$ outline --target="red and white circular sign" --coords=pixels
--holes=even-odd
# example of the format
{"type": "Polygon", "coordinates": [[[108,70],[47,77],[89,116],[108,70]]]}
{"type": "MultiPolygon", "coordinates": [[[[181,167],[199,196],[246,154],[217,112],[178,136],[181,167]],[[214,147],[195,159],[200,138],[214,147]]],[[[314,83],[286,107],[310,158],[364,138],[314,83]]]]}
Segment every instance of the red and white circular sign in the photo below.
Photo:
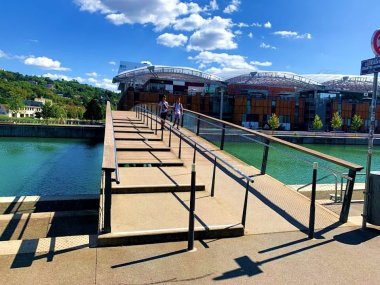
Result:
{"type": "Polygon", "coordinates": [[[371,44],[373,52],[374,52],[376,56],[380,56],[380,29],[379,29],[375,31],[373,35],[371,44]]]}

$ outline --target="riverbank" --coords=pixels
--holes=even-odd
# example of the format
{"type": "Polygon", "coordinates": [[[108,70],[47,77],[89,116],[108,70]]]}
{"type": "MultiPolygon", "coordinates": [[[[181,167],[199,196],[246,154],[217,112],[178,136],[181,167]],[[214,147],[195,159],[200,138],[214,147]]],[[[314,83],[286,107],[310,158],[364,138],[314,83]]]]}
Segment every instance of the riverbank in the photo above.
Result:
{"type": "Polygon", "coordinates": [[[0,137],[28,137],[51,138],[74,138],[95,139],[99,139],[99,140],[104,138],[104,125],[47,125],[25,124],[0,124],[0,137]]]}

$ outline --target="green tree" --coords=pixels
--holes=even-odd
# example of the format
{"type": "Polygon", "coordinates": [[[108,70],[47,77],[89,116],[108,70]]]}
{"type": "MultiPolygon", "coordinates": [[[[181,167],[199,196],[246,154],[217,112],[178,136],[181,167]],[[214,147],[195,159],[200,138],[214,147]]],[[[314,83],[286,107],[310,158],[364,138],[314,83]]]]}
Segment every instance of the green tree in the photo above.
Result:
{"type": "Polygon", "coordinates": [[[19,111],[24,108],[24,103],[22,98],[16,95],[11,97],[7,101],[9,109],[13,114],[18,112],[19,111]]]}
{"type": "Polygon", "coordinates": [[[342,123],[342,119],[339,114],[340,113],[336,112],[333,115],[333,117],[331,121],[331,127],[335,130],[339,129],[340,127],[341,129],[342,123]]]}
{"type": "Polygon", "coordinates": [[[268,123],[272,130],[276,130],[275,129],[279,128],[280,125],[279,118],[274,112],[270,118],[269,117],[268,123]]]}
{"type": "Polygon", "coordinates": [[[357,131],[363,124],[363,120],[360,115],[356,115],[356,113],[352,119],[351,126],[352,130],[357,131]]]}
{"type": "Polygon", "coordinates": [[[323,126],[323,124],[319,116],[316,113],[313,123],[313,129],[316,130],[320,130],[323,126]]]}
{"type": "Polygon", "coordinates": [[[42,117],[47,119],[49,118],[53,118],[54,116],[54,112],[53,105],[49,102],[47,102],[42,108],[42,113],[41,111],[42,117]]]}
{"type": "Polygon", "coordinates": [[[84,114],[84,118],[90,120],[99,120],[103,118],[102,113],[102,109],[97,99],[92,99],[86,106],[86,110],[84,114]]]}

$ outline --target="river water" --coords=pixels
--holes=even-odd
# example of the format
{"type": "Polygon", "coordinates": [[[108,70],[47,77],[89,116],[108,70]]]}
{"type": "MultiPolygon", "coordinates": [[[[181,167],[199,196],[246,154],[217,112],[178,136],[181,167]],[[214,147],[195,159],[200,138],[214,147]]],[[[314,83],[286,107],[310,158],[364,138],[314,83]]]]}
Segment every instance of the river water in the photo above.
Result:
{"type": "Polygon", "coordinates": [[[63,195],[94,194],[99,193],[101,172],[101,166],[103,146],[101,142],[96,142],[88,140],[76,139],[25,138],[0,138],[0,175],[1,179],[0,186],[0,196],[41,195],[41,196],[54,195],[63,195]]]}

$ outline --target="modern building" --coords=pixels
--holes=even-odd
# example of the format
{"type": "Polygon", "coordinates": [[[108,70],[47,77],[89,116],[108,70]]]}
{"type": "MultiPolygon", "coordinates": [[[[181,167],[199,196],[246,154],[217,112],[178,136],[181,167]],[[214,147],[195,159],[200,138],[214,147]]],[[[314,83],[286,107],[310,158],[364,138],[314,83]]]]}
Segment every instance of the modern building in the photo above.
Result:
{"type": "MultiPolygon", "coordinates": [[[[224,80],[217,76],[190,68],[168,66],[146,65],[128,70],[124,63],[118,75],[114,77],[113,81],[119,83],[119,89],[123,93],[119,105],[119,109],[129,109],[138,103],[156,103],[164,93],[167,97],[169,102],[174,102],[176,96],[180,96],[185,108],[212,116],[220,117],[221,101],[223,106],[223,119],[252,128],[266,128],[268,119],[275,113],[280,119],[281,129],[288,130],[311,130],[315,115],[319,115],[326,130],[330,130],[330,123],[334,113],[338,112],[343,121],[342,130],[350,131],[352,117],[356,114],[361,116],[364,121],[361,131],[365,131],[369,125],[369,108],[372,95],[372,78],[365,76],[344,76],[338,79],[320,82],[290,72],[252,72],[224,80]]],[[[380,105],[378,104],[376,111],[376,118],[380,118],[380,105]]],[[[377,119],[376,124],[376,132],[380,132],[377,119]]]]}

